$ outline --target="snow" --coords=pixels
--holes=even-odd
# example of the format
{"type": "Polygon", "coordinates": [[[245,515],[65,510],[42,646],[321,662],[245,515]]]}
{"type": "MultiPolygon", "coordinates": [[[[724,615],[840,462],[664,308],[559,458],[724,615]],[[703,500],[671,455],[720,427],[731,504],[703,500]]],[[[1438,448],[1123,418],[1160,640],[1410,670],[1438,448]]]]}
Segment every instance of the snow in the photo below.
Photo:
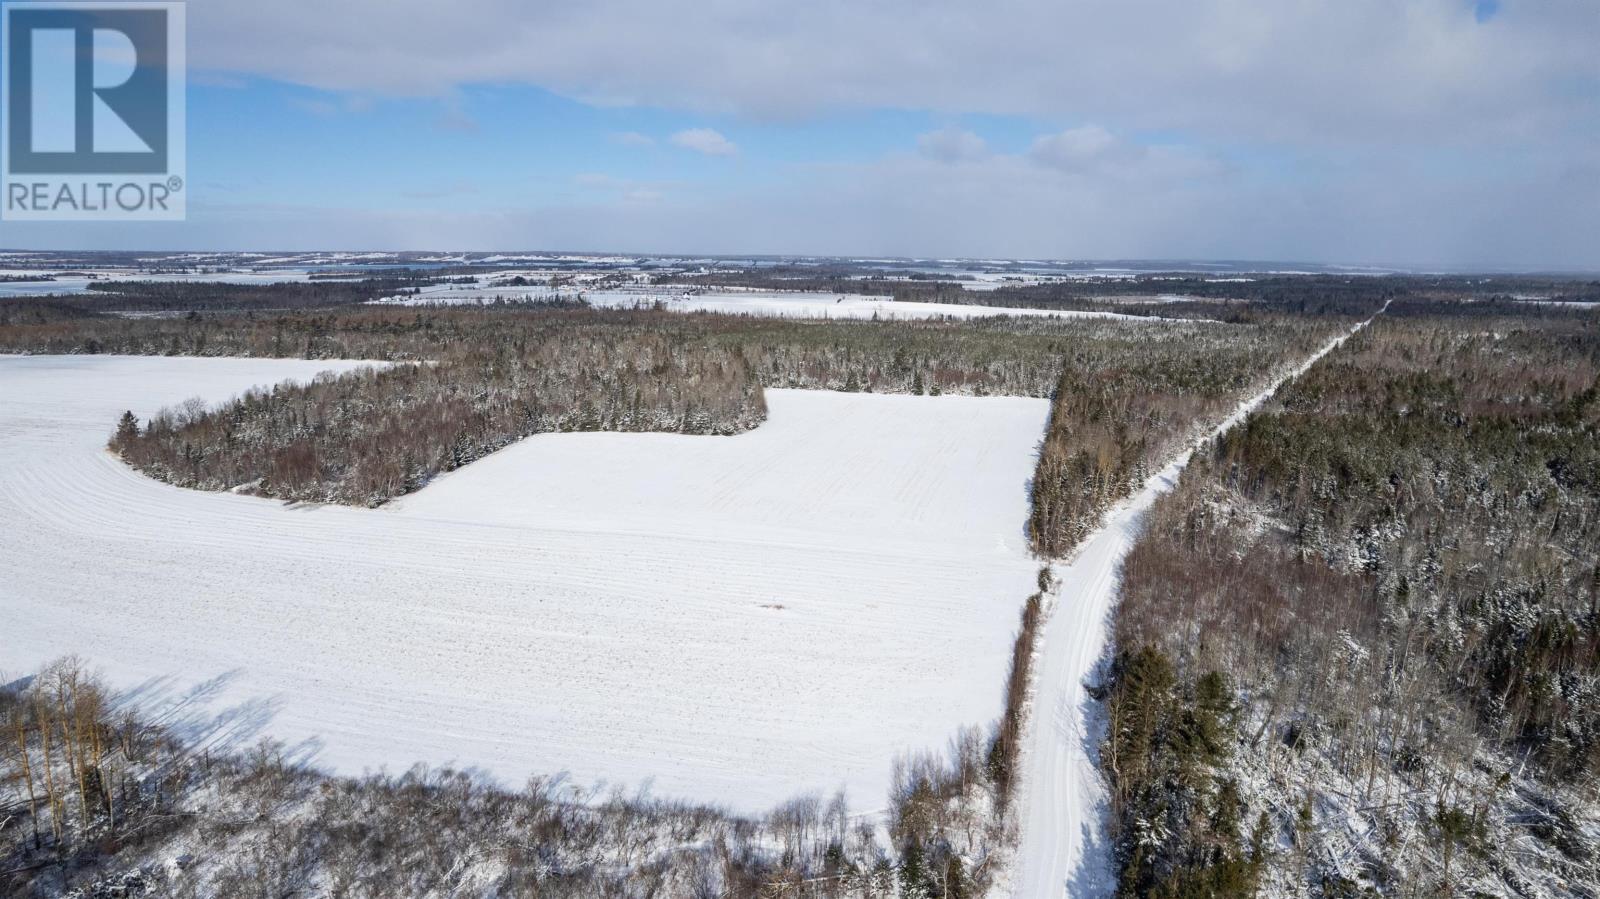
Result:
{"type": "Polygon", "coordinates": [[[1517,298],[1519,302],[1523,302],[1530,305],[1538,305],[1558,308],[1577,309],[1591,309],[1600,308],[1600,302],[1568,300],[1555,300],[1547,298],[1527,299],[1517,298]]]}
{"type": "MultiPolygon", "coordinates": [[[[839,294],[788,292],[727,292],[660,297],[669,308],[680,310],[801,318],[908,320],[949,317],[963,319],[1004,316],[1079,318],[1133,318],[1119,314],[924,302],[897,302],[884,297],[839,294]]],[[[628,307],[643,301],[648,305],[655,298],[642,298],[636,293],[620,291],[586,292],[585,299],[597,306],[628,307]]]]}
{"type": "Polygon", "coordinates": [[[464,287],[453,284],[425,287],[421,293],[396,296],[373,301],[379,304],[414,306],[441,305],[481,305],[498,301],[543,300],[555,298],[582,299],[599,308],[647,308],[659,304],[674,311],[719,313],[792,318],[910,320],[948,317],[962,319],[1003,316],[1131,319],[1149,321],[1154,319],[1105,312],[998,307],[980,305],[893,301],[887,297],[795,291],[726,290],[691,292],[668,287],[649,289],[554,290],[543,287],[464,287]]]}
{"type": "MultiPolygon", "coordinates": [[[[89,293],[89,284],[98,282],[139,281],[257,285],[307,281],[311,278],[308,269],[282,269],[236,270],[209,272],[151,272],[111,269],[73,269],[75,276],[56,277],[52,280],[25,282],[0,282],[0,298],[89,293]]],[[[54,275],[50,270],[16,270],[10,274],[43,275],[54,275]]]]}
{"type": "Polygon", "coordinates": [[[625,433],[542,435],[517,443],[381,510],[293,506],[252,497],[177,489],[137,475],[101,448],[122,409],[143,416],[195,394],[217,402],[249,386],[352,365],[274,360],[100,357],[0,357],[0,621],[0,669],[21,673],[66,652],[100,665],[109,679],[214,743],[238,744],[271,734],[338,772],[448,762],[477,767],[516,787],[529,775],[568,771],[580,783],[603,781],[755,812],[800,793],[844,790],[858,813],[882,808],[896,752],[942,748],[958,726],[989,723],[997,715],[1016,614],[1037,573],[1024,539],[1026,487],[1048,411],[1046,400],[769,391],[770,421],[737,438],[625,433]]]}
{"type": "MultiPolygon", "coordinates": [[[[82,293],[87,291],[92,279],[81,277],[63,278],[44,280],[17,282],[0,282],[0,300],[10,297],[27,297],[54,294],[82,293]]],[[[48,272],[26,272],[30,275],[52,274],[48,272]]]]}
{"type": "MultiPolygon", "coordinates": [[[[1141,491],[1109,512],[1104,522],[1054,574],[1058,584],[1037,645],[1031,713],[1024,742],[1020,795],[1021,843],[1013,876],[1017,898],[1109,896],[1115,891],[1115,875],[1108,837],[1105,785],[1096,761],[1105,726],[1099,703],[1085,689],[1106,655],[1121,563],[1138,538],[1142,518],[1158,497],[1174,488],[1198,442],[1147,481],[1141,491]]],[[[1244,401],[1207,438],[1223,434],[1267,401],[1281,384],[1296,377],[1349,337],[1348,333],[1332,341],[1256,395],[1244,401]]]]}

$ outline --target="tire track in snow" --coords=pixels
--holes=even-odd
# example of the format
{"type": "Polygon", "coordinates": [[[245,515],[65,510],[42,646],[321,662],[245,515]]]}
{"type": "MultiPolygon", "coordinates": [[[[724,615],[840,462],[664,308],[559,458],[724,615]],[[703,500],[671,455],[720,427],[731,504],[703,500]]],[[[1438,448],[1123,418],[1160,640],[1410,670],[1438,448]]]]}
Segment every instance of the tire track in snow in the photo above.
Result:
{"type": "Polygon", "coordinates": [[[1194,452],[1205,442],[1228,431],[1265,403],[1284,384],[1296,378],[1371,322],[1370,318],[1330,342],[1254,396],[1246,400],[1202,440],[1197,441],[1146,482],[1141,491],[1108,512],[1103,523],[1055,573],[1058,585],[1034,653],[1034,676],[1019,788],[1021,840],[1014,872],[1014,895],[1020,899],[1046,899],[1065,895],[1077,898],[1111,895],[1116,885],[1107,831],[1105,786],[1096,762],[1103,731],[1099,705],[1088,695],[1085,685],[1107,652],[1120,563],[1138,538],[1142,518],[1158,497],[1172,489],[1194,452]]]}

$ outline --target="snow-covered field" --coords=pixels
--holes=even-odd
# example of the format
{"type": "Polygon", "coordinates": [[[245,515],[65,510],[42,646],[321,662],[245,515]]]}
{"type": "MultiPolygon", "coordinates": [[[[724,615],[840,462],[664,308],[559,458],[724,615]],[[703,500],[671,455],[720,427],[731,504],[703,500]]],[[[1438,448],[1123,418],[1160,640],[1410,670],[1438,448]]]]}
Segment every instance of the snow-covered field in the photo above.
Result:
{"type": "MultiPolygon", "coordinates": [[[[277,269],[254,271],[235,270],[231,271],[170,273],[166,272],[140,272],[110,269],[76,273],[71,276],[54,277],[50,280],[24,281],[0,281],[0,298],[87,293],[91,283],[129,280],[144,281],[256,285],[308,281],[310,277],[308,269],[277,269]]],[[[0,269],[0,275],[28,277],[39,275],[35,270],[0,269]]]]}
{"type": "MultiPolygon", "coordinates": [[[[1133,318],[1125,315],[1109,313],[984,306],[965,304],[894,301],[888,298],[842,294],[793,293],[727,293],[700,294],[664,299],[669,308],[694,311],[804,318],[905,320],[939,318],[966,319],[1005,316],[1072,318],[1133,318]]],[[[638,300],[636,295],[623,292],[598,292],[585,295],[593,305],[618,307],[634,305],[638,300]]]]}
{"type": "Polygon", "coordinates": [[[668,287],[581,290],[565,289],[556,291],[543,287],[465,287],[454,284],[424,288],[420,294],[391,297],[374,302],[397,305],[479,305],[503,300],[507,301],[581,297],[593,306],[612,308],[650,307],[658,304],[675,311],[795,318],[910,320],[948,317],[962,319],[1002,316],[1077,318],[1135,318],[1115,313],[982,306],[978,305],[893,301],[887,297],[845,294],[727,289],[692,292],[668,287]]]}
{"type": "Polygon", "coordinates": [[[1565,309],[1591,309],[1600,308],[1600,302],[1559,300],[1554,300],[1546,298],[1518,298],[1520,302],[1537,305],[1565,309]]]}
{"type": "Polygon", "coordinates": [[[606,781],[757,811],[801,792],[846,789],[855,810],[883,807],[894,753],[941,746],[959,725],[987,723],[997,714],[1016,615],[1036,573],[1025,547],[1026,486],[1048,410],[1045,400],[769,392],[770,422],[741,437],[616,434],[538,435],[457,472],[383,510],[291,506],[249,497],[178,490],[135,474],[100,448],[122,409],[143,415],[196,394],[218,402],[250,385],[309,376],[331,364],[274,360],[96,357],[0,357],[0,669],[20,674],[63,652],[83,655],[147,704],[172,703],[172,716],[219,741],[245,742],[265,733],[315,752],[316,761],[345,772],[424,761],[479,766],[515,786],[529,774],[569,771],[578,782],[606,781]]]}

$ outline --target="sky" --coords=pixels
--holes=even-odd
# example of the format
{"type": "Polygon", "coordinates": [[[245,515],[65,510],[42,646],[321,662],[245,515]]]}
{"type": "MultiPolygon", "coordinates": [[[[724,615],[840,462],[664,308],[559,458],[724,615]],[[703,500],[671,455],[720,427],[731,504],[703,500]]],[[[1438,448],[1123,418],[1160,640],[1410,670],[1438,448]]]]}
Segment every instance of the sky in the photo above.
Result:
{"type": "Polygon", "coordinates": [[[189,0],[188,221],[179,223],[0,223],[0,246],[16,248],[567,250],[710,254],[802,254],[1039,259],[1238,259],[1425,266],[1600,270],[1600,2],[1576,0],[618,0],[558,4],[542,0],[189,0]]]}

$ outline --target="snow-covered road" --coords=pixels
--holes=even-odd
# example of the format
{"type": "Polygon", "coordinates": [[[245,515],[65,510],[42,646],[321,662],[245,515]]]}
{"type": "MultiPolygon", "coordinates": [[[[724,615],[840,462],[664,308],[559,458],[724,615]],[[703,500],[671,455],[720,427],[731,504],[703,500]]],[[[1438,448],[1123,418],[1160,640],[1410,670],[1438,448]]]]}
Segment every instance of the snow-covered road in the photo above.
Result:
{"type": "MultiPolygon", "coordinates": [[[[1157,498],[1174,487],[1200,440],[1148,480],[1141,491],[1109,512],[1102,527],[1092,534],[1065,565],[1055,567],[1058,589],[1037,645],[1031,713],[1024,742],[1020,808],[1021,841],[1013,875],[1016,899],[1053,899],[1064,895],[1077,899],[1110,895],[1116,885],[1107,835],[1106,794],[1096,760],[1104,729],[1099,706],[1088,694],[1085,685],[1106,654],[1121,562],[1138,538],[1141,519],[1157,498]]],[[[1206,439],[1225,433],[1266,402],[1283,383],[1292,380],[1367,324],[1370,319],[1327,344],[1256,395],[1241,403],[1206,439]]]]}

